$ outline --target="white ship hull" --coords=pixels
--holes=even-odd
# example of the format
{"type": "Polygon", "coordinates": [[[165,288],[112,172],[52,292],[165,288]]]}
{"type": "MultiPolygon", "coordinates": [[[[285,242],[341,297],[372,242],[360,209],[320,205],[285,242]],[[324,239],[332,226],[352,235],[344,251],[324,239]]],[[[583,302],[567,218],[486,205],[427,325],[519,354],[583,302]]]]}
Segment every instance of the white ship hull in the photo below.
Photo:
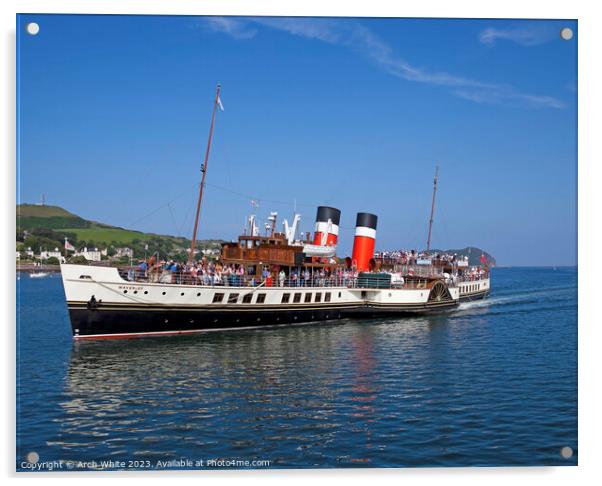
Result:
{"type": "Polygon", "coordinates": [[[424,313],[452,309],[458,305],[460,298],[460,287],[448,287],[442,282],[436,282],[432,288],[418,285],[411,288],[362,288],[349,286],[271,287],[185,285],[164,283],[131,282],[123,279],[116,268],[81,265],[61,265],[61,272],[74,335],[75,338],[121,337],[145,335],[173,334],[335,320],[350,317],[424,313]]]}

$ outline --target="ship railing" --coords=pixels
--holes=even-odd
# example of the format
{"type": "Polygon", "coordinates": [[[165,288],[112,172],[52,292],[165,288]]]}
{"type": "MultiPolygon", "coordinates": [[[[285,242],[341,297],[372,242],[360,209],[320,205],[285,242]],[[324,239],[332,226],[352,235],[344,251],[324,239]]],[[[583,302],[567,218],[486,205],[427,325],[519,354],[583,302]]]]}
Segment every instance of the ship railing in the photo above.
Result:
{"type": "MultiPolygon", "coordinates": [[[[210,275],[194,276],[187,272],[178,272],[164,271],[160,273],[153,272],[147,274],[136,269],[130,269],[130,271],[121,271],[120,274],[124,280],[140,283],[157,283],[175,285],[190,285],[208,287],[246,287],[255,288],[260,286],[267,287],[305,288],[320,287],[338,287],[376,289],[419,289],[426,288],[429,279],[414,276],[410,279],[398,280],[379,277],[353,276],[304,276],[279,278],[275,277],[260,278],[253,276],[229,275],[210,275]]],[[[451,280],[447,283],[452,286],[451,280]]]]}
{"type": "Polygon", "coordinates": [[[457,283],[464,282],[469,282],[478,281],[486,279],[490,277],[489,272],[483,272],[485,273],[471,274],[455,276],[454,279],[457,283]]]}

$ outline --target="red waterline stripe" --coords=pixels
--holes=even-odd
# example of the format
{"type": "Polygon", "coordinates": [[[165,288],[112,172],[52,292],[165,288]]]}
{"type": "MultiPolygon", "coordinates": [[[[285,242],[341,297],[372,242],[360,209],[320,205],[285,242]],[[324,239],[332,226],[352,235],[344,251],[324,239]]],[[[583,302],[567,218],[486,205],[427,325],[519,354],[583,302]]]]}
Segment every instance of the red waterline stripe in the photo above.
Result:
{"type": "Polygon", "coordinates": [[[163,336],[186,334],[192,334],[210,332],[228,331],[235,330],[240,330],[259,329],[267,327],[276,327],[293,326],[307,324],[314,324],[318,321],[307,321],[303,322],[297,323],[273,324],[268,324],[257,326],[250,326],[225,328],[203,329],[172,331],[161,331],[137,333],[129,333],[81,335],[73,336],[74,340],[91,339],[125,339],[142,337],[163,336]]]}

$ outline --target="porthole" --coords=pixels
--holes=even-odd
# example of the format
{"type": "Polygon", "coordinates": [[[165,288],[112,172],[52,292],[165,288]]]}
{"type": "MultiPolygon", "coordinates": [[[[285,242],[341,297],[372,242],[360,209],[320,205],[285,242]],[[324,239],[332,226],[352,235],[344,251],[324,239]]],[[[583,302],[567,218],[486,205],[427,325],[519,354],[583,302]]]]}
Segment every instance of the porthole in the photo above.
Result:
{"type": "Polygon", "coordinates": [[[184,292],[183,293],[182,291],[181,296],[184,296],[184,292]]]}
{"type": "Polygon", "coordinates": [[[201,293],[199,293],[201,292],[197,293],[197,297],[200,297],[201,293]]]}
{"type": "Polygon", "coordinates": [[[165,319],[164,322],[167,323],[168,323],[168,319],[165,319]]]}
{"type": "Polygon", "coordinates": [[[136,290],[132,293],[136,294],[139,292],[136,290]]]}
{"type": "Polygon", "coordinates": [[[166,295],[166,292],[164,291],[163,290],[162,295],[166,295]]]}
{"type": "Polygon", "coordinates": [[[126,293],[129,291],[125,290],[123,292],[124,294],[128,294],[126,293]]]}
{"type": "Polygon", "coordinates": [[[144,292],[145,295],[149,293],[148,292],[146,289],[144,292]]]}

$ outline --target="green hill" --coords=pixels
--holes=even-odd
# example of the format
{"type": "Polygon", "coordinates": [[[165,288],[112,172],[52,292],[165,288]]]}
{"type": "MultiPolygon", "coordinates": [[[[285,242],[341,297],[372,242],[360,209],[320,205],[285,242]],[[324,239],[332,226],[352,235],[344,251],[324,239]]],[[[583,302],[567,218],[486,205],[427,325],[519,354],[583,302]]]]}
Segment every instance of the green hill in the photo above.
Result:
{"type": "MultiPolygon", "coordinates": [[[[190,240],[185,238],[167,235],[162,235],[131,230],[87,220],[60,207],[43,205],[23,204],[17,206],[17,245],[25,248],[30,247],[37,253],[40,248],[49,249],[56,247],[63,249],[65,236],[75,247],[80,248],[84,246],[105,248],[127,246],[134,249],[134,253],[137,258],[147,253],[158,251],[162,254],[173,257],[186,258],[186,250],[190,245],[190,240]]],[[[199,249],[221,247],[221,241],[213,240],[199,241],[199,249]]]]}
{"type": "Polygon", "coordinates": [[[46,206],[27,204],[17,205],[17,230],[25,231],[36,233],[42,233],[39,229],[53,230],[58,233],[74,235],[78,241],[92,241],[97,244],[104,244],[108,245],[112,243],[129,244],[138,240],[147,240],[158,237],[165,238],[183,244],[187,242],[186,238],[151,234],[104,224],[84,219],[58,206],[46,206]]]}
{"type": "Polygon", "coordinates": [[[45,206],[29,204],[17,205],[17,228],[29,230],[35,228],[59,229],[64,228],[89,228],[90,222],[57,206],[45,206]]]}

